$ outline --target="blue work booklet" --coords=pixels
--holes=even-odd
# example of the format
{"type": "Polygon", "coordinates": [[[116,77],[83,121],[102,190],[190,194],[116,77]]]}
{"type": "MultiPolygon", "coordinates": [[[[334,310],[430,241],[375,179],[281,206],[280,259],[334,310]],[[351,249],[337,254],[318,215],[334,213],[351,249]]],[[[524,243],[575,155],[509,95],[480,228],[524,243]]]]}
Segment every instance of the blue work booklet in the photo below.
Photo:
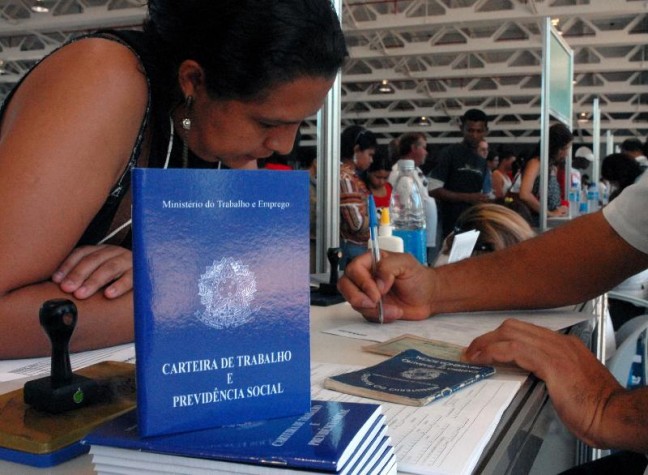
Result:
{"type": "Polygon", "coordinates": [[[141,435],[147,436],[186,431],[304,413],[310,406],[309,279],[309,178],[306,172],[281,173],[274,171],[154,169],[135,169],[133,173],[133,244],[137,408],[141,435]]]}
{"type": "Polygon", "coordinates": [[[386,464],[394,454],[380,405],[348,402],[313,401],[309,412],[297,416],[260,421],[177,434],[143,438],[138,435],[136,415],[133,411],[109,422],[86,437],[82,443],[90,445],[94,463],[99,472],[110,467],[120,467],[119,473],[138,473],[136,469],[154,471],[163,464],[165,472],[180,473],[194,473],[199,470],[224,471],[242,473],[267,473],[253,466],[312,470],[346,474],[362,473],[365,469],[382,462],[386,464]]]}
{"type": "Polygon", "coordinates": [[[449,395],[463,387],[493,375],[495,371],[495,367],[475,365],[431,357],[416,350],[406,350],[376,365],[359,370],[327,378],[323,383],[326,388],[340,392],[357,396],[414,406],[423,406],[436,399],[449,395]]]}

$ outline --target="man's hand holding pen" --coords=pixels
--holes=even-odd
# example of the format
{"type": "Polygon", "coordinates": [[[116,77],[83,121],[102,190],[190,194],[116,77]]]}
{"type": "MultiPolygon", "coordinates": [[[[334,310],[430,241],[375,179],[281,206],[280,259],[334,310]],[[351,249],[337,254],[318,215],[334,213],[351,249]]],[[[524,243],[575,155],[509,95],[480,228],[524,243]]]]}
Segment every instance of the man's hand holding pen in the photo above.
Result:
{"type": "MultiPolygon", "coordinates": [[[[370,235],[370,239],[372,258],[372,274],[376,276],[377,265],[380,260],[380,252],[378,238],[378,234],[377,213],[374,199],[371,194],[368,198],[369,225],[370,235]]],[[[382,297],[378,300],[378,322],[383,325],[384,322],[384,313],[382,297]]]]}
{"type": "Polygon", "coordinates": [[[362,314],[368,321],[379,322],[379,303],[382,298],[383,306],[383,322],[388,323],[399,319],[410,320],[422,320],[428,318],[432,313],[430,302],[433,302],[433,291],[430,287],[430,282],[435,282],[426,273],[434,272],[434,268],[422,266],[411,254],[381,251],[380,258],[373,272],[373,257],[372,253],[366,253],[353,259],[346,269],[338,284],[338,289],[355,310],[362,314]]]}

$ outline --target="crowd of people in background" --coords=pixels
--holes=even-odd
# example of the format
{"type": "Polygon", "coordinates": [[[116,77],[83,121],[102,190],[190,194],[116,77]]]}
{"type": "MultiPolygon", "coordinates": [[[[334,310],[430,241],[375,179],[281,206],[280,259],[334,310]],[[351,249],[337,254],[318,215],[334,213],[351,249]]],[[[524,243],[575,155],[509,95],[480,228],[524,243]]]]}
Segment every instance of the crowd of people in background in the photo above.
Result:
{"type": "MultiPolygon", "coordinates": [[[[433,265],[442,248],[444,240],[454,231],[457,220],[463,212],[480,203],[493,203],[509,208],[518,214],[534,228],[538,228],[541,198],[540,183],[540,143],[529,151],[505,145],[492,146],[486,139],[488,132],[488,116],[480,109],[470,109],[463,114],[458,123],[462,139],[458,143],[436,148],[432,156],[425,132],[410,132],[391,140],[388,144],[380,145],[375,134],[359,125],[350,126],[343,130],[341,138],[340,174],[340,243],[344,256],[340,266],[343,270],[347,262],[366,251],[369,238],[367,200],[369,194],[373,196],[378,212],[389,207],[392,190],[398,173],[398,161],[402,159],[414,160],[418,185],[425,202],[428,256],[428,265],[433,265]]],[[[569,190],[565,186],[565,162],[571,150],[572,158],[568,187],[575,188],[585,195],[590,184],[590,171],[594,158],[592,150],[584,144],[576,147],[574,134],[562,123],[554,123],[549,130],[549,161],[547,191],[547,216],[567,216],[569,190]]],[[[638,138],[623,141],[618,152],[601,161],[600,204],[604,205],[637,179],[648,166],[646,147],[638,138]]],[[[305,168],[317,160],[312,154],[305,166],[294,156],[270,156],[264,168],[279,170],[305,168]]],[[[311,168],[312,191],[316,183],[314,164],[311,168]]],[[[312,217],[316,219],[314,207],[312,217]]]]}
{"type": "MultiPolygon", "coordinates": [[[[369,320],[374,320],[374,306],[368,294],[371,260],[366,252],[368,236],[367,196],[373,195],[379,209],[388,207],[400,160],[412,160],[415,164],[418,187],[434,212],[427,217],[428,231],[433,230],[428,242],[428,267],[399,254],[388,255],[380,263],[383,274],[393,272],[392,288],[384,290],[383,301],[391,304],[390,295],[396,295],[397,308],[387,318],[420,319],[439,312],[554,305],[566,302],[549,298],[566,292],[539,291],[541,296],[530,302],[529,296],[511,284],[507,289],[516,289],[511,299],[495,302],[485,296],[501,295],[494,289],[485,292],[488,285],[502,277],[498,270],[518,271],[510,264],[524,261],[536,270],[536,285],[564,289],[567,278],[545,278],[557,269],[540,256],[558,242],[569,243],[567,252],[570,256],[582,253],[581,259],[594,259],[590,245],[578,244],[584,235],[613,227],[618,234],[606,232],[600,240],[615,249],[602,261],[622,262],[628,267],[614,279],[598,271],[591,280],[592,294],[607,289],[648,295],[648,269],[642,270],[646,257],[634,248],[641,249],[628,232],[628,219],[643,222],[639,215],[623,213],[630,205],[638,214],[637,200],[641,189],[646,189],[647,142],[632,138],[624,141],[616,152],[596,160],[591,148],[578,142],[578,138],[563,124],[555,123],[549,128],[548,177],[546,188],[540,186],[541,165],[539,144],[529,153],[506,146],[497,146],[487,141],[488,118],[481,110],[470,109],[460,118],[459,125],[462,139],[431,154],[426,135],[420,132],[404,134],[381,147],[371,132],[358,126],[348,127],[342,134],[340,189],[341,241],[347,255],[340,290],[351,305],[369,320]],[[587,217],[559,228],[561,233],[540,233],[538,226],[541,199],[547,199],[548,216],[565,216],[569,211],[570,194],[576,190],[584,198],[592,186],[599,190],[598,199],[604,213],[588,211],[587,217]],[[481,256],[467,265],[446,266],[455,235],[470,230],[480,231],[471,256],[481,256]],[[444,306],[453,299],[448,288],[434,295],[429,291],[436,274],[423,274],[422,267],[442,275],[454,275],[445,282],[478,282],[476,294],[469,288],[456,291],[460,304],[444,306]],[[594,165],[600,165],[600,182],[593,184],[590,177],[597,176],[594,165]],[[571,152],[571,167],[567,175],[566,161],[571,152]],[[634,192],[629,195],[619,196],[630,186],[634,192]],[[506,252],[512,245],[517,251],[506,252]]],[[[607,394],[613,407],[618,399],[632,399],[631,403],[621,403],[639,421],[646,413],[639,408],[645,400],[646,391],[626,392],[581,342],[526,323],[511,320],[496,330],[474,341],[466,352],[465,359],[475,362],[511,361],[534,372],[546,381],[559,416],[571,431],[591,445],[624,449],[596,462],[572,469],[569,473],[591,473],[578,470],[607,470],[609,466],[622,467],[628,473],[642,473],[647,462],[642,454],[644,443],[643,423],[625,424],[631,416],[611,416],[596,428],[585,432],[572,415],[592,410],[569,403],[570,395],[557,384],[555,357],[537,362],[513,351],[499,354],[492,349],[504,341],[523,342],[540,354],[575,355],[567,367],[584,388],[580,393],[607,394]],[[616,429],[615,424],[621,426],[620,433],[633,434],[612,440],[605,435],[616,429]]],[[[622,325],[646,310],[610,296],[606,327],[614,334],[622,325]]],[[[606,351],[611,355],[615,352],[614,336],[606,341],[606,351]]],[[[578,266],[572,257],[564,266],[568,273],[578,266]]],[[[565,298],[582,299],[588,297],[581,290],[565,298]]],[[[615,407],[608,412],[624,411],[615,407]]]]}
{"type": "MultiPolygon", "coordinates": [[[[368,253],[351,262],[338,285],[345,299],[369,321],[377,321],[380,307],[381,322],[388,323],[399,319],[420,320],[442,313],[531,308],[552,308],[586,301],[615,288],[638,285],[647,290],[648,246],[645,235],[648,223],[644,202],[648,196],[648,179],[641,159],[623,152],[604,157],[600,174],[611,191],[609,204],[533,238],[534,230],[512,210],[491,203],[467,204],[446,238],[442,255],[446,254],[456,233],[478,229],[480,233],[471,258],[447,266],[439,259],[434,267],[424,266],[406,253],[385,253],[374,267],[368,253]],[[520,233],[511,241],[499,244],[489,238],[508,235],[516,221],[520,233]],[[559,259],[546,258],[558,249],[562,250],[559,259]],[[587,272],[583,272],[583,263],[588,263],[587,272]]],[[[568,470],[563,475],[610,473],[645,474],[648,448],[648,389],[639,375],[625,383],[600,361],[578,337],[565,335],[515,319],[509,319],[496,329],[475,339],[461,356],[464,361],[481,364],[512,363],[531,372],[544,381],[557,415],[571,433],[591,447],[614,450],[611,455],[568,470]]],[[[564,206],[565,192],[557,183],[566,173],[564,162],[575,138],[565,126],[552,126],[550,133],[550,162],[554,185],[549,189],[556,208],[564,206]]],[[[531,194],[537,201],[543,191],[534,185],[540,172],[536,153],[518,171],[519,180],[513,179],[506,196],[518,192],[517,204],[531,194]]],[[[484,175],[475,146],[469,158],[476,165],[467,169],[468,160],[462,162],[463,173],[474,179],[480,171],[484,175]]],[[[584,171],[594,162],[591,152],[578,147],[574,162],[584,171]]],[[[579,178],[581,187],[587,185],[587,175],[577,169],[569,183],[579,178]]],[[[638,337],[637,355],[632,364],[643,361],[638,337]]],[[[616,331],[622,321],[616,321],[613,314],[612,323],[616,331]]],[[[485,132],[484,128],[472,125],[473,132],[485,132]]],[[[431,177],[448,177],[433,170],[431,177]]],[[[438,186],[446,187],[447,179],[438,186]]]]}

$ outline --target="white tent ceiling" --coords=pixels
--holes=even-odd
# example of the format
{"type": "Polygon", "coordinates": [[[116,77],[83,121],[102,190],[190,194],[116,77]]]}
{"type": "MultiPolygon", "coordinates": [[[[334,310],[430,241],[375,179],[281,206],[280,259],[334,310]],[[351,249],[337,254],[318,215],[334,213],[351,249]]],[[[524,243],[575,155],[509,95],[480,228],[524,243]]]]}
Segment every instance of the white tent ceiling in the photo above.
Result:
{"type": "MultiPolygon", "coordinates": [[[[537,142],[539,129],[542,42],[540,26],[544,16],[556,19],[565,40],[575,52],[574,123],[584,142],[591,141],[591,113],[593,99],[599,97],[601,109],[601,133],[611,131],[617,140],[635,136],[644,141],[648,132],[648,0],[345,0],[342,18],[351,56],[342,74],[342,126],[357,122],[373,130],[384,143],[406,131],[421,130],[428,134],[430,143],[442,144],[457,141],[457,119],[467,107],[481,108],[492,117],[490,138],[491,142],[524,144],[537,142]],[[377,88],[384,79],[393,87],[393,93],[381,94],[377,88]],[[430,119],[429,126],[416,125],[421,115],[430,119]]],[[[130,27],[140,23],[146,11],[140,0],[44,0],[50,7],[50,13],[34,13],[29,9],[36,0],[0,0],[0,56],[4,71],[0,78],[0,98],[40,58],[75,34],[100,27],[130,27]]],[[[311,117],[302,128],[303,144],[314,144],[315,120],[311,117]]]]}

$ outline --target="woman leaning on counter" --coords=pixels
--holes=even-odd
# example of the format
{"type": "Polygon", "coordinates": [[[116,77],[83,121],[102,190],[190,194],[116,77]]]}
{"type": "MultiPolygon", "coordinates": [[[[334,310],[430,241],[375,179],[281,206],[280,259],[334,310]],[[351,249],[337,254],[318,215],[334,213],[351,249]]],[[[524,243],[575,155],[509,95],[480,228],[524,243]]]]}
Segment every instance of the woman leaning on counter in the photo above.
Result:
{"type": "Polygon", "coordinates": [[[81,36],[48,55],[13,90],[0,110],[0,259],[4,267],[0,277],[0,359],[47,355],[51,347],[38,322],[38,309],[44,300],[70,297],[79,308],[79,322],[71,343],[73,352],[132,340],[132,258],[129,245],[130,201],[128,192],[131,167],[205,167],[256,168],[257,160],[277,152],[285,155],[291,150],[300,121],[318,111],[347,53],[338,18],[329,0],[242,1],[184,0],[150,0],[144,31],[105,31],[81,36]]]}

